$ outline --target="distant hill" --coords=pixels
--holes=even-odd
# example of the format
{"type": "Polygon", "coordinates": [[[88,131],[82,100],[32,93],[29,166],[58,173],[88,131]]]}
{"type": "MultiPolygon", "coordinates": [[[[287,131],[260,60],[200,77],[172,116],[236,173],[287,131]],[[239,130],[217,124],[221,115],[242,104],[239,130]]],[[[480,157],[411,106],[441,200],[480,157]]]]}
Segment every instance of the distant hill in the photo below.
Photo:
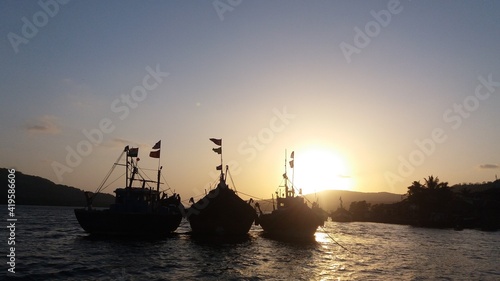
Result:
{"type": "Polygon", "coordinates": [[[454,192],[471,192],[469,193],[482,192],[487,191],[491,189],[495,189],[499,190],[500,188],[500,180],[496,180],[492,182],[474,183],[464,183],[458,184],[451,186],[451,190],[454,192]]]}
{"type": "MultiPolygon", "coordinates": [[[[64,185],[60,185],[41,177],[23,174],[17,170],[15,174],[16,186],[16,205],[36,205],[59,206],[85,206],[86,202],[83,190],[64,185]]],[[[7,204],[7,194],[8,184],[7,186],[8,169],[0,168],[0,178],[5,184],[0,185],[1,194],[4,194],[0,198],[0,204],[7,204]]],[[[114,196],[109,194],[100,194],[94,198],[93,206],[100,207],[106,207],[114,202],[114,196]]]]}
{"type": "MultiPolygon", "coordinates": [[[[384,192],[371,193],[341,190],[326,190],[312,194],[304,195],[310,206],[312,202],[318,202],[320,207],[324,210],[329,212],[337,209],[340,205],[340,198],[341,196],[344,208],[348,209],[351,203],[357,201],[367,201],[367,203],[376,204],[388,204],[401,201],[403,195],[384,192]]],[[[260,200],[259,203],[263,212],[268,212],[272,210],[271,198],[266,200],[260,200]]]]}
{"type": "Polygon", "coordinates": [[[348,209],[351,203],[357,201],[365,201],[372,204],[388,204],[398,202],[402,200],[402,194],[397,194],[385,192],[379,192],[373,193],[342,190],[326,190],[313,194],[309,194],[304,196],[308,201],[313,202],[319,201],[318,202],[321,208],[327,211],[332,211],[337,209],[340,205],[340,198],[342,198],[344,208],[348,209]]]}

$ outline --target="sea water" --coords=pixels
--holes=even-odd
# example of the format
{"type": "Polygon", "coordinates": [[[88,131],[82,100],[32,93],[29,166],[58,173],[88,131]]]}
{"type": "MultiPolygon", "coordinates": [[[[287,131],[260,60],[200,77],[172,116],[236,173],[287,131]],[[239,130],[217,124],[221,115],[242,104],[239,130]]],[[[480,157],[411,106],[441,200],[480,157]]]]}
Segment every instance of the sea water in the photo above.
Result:
{"type": "MultiPolygon", "coordinates": [[[[2,226],[2,241],[3,270],[0,279],[27,280],[441,280],[500,280],[500,232],[485,232],[477,230],[456,231],[448,229],[430,229],[399,225],[354,222],[350,223],[327,222],[316,233],[314,242],[300,243],[277,241],[263,236],[260,226],[253,226],[248,236],[228,241],[217,239],[198,239],[191,236],[188,222],[184,221],[173,235],[159,239],[138,239],[93,237],[82,231],[74,215],[72,207],[16,206],[16,253],[15,274],[8,272],[8,230],[2,226]]],[[[7,227],[7,216],[2,220],[7,227]]]]}

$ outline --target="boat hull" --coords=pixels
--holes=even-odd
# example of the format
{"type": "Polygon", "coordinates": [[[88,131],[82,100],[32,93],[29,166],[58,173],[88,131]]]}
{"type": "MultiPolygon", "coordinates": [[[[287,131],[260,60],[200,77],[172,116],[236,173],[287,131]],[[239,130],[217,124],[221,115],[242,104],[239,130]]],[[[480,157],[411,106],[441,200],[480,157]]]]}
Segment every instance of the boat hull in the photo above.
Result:
{"type": "Polygon", "coordinates": [[[78,221],[82,228],[87,232],[92,234],[107,235],[166,235],[176,230],[180,224],[182,217],[181,213],[177,214],[153,212],[142,213],[126,212],[115,212],[108,210],[97,210],[75,209],[74,211],[78,221]]]}
{"type": "Polygon", "coordinates": [[[285,209],[276,210],[269,214],[261,214],[258,219],[258,224],[260,224],[266,234],[275,238],[290,239],[302,239],[306,240],[313,239],[316,231],[319,226],[322,225],[322,220],[309,208],[305,205],[301,206],[289,207],[285,209]]]}
{"type": "Polygon", "coordinates": [[[330,216],[333,222],[352,222],[352,217],[351,213],[343,208],[339,208],[334,212],[332,212],[330,216]]]}
{"type": "Polygon", "coordinates": [[[193,235],[225,235],[229,236],[246,235],[249,231],[253,223],[257,216],[253,207],[249,204],[237,196],[234,191],[227,188],[216,188],[196,203],[186,210],[186,217],[190,223],[193,235]]]}

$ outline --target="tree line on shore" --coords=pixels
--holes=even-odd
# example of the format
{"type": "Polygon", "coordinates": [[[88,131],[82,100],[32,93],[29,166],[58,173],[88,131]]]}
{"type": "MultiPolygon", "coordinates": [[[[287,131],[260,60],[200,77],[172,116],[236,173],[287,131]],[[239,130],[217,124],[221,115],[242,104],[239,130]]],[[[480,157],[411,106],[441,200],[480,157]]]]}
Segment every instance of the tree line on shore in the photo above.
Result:
{"type": "Polygon", "coordinates": [[[428,176],[423,183],[415,181],[408,187],[408,191],[400,202],[389,204],[371,204],[365,201],[359,201],[351,202],[348,211],[341,206],[331,214],[333,221],[362,221],[403,224],[425,227],[452,228],[459,230],[466,228],[470,228],[495,231],[500,229],[500,179],[490,182],[471,184],[461,184],[450,187],[447,182],[441,182],[438,177],[428,176]]]}
{"type": "MultiPolygon", "coordinates": [[[[492,182],[461,184],[450,187],[447,182],[441,182],[438,177],[428,176],[423,183],[415,181],[410,185],[403,199],[399,202],[387,204],[372,204],[366,201],[352,201],[348,209],[341,205],[336,211],[329,213],[334,221],[360,221],[403,224],[426,227],[451,228],[459,229],[470,228],[489,230],[500,230],[500,179],[492,182]]],[[[16,204],[26,205],[85,206],[86,202],[83,190],[63,185],[56,184],[44,178],[24,174],[16,170],[16,204]]],[[[95,207],[106,207],[114,202],[114,196],[110,194],[100,194],[93,203],[95,207]]],[[[0,167],[0,178],[7,178],[8,170],[0,167]]],[[[0,204],[6,204],[7,196],[0,198],[0,204]]],[[[7,183],[0,188],[7,195],[7,183]]]]}

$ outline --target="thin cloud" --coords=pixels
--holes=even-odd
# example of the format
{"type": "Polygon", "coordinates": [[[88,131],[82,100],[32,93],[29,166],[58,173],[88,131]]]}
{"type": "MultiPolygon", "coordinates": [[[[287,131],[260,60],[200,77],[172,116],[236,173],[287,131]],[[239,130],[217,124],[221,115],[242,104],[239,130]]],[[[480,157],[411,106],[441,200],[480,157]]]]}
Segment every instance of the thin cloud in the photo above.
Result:
{"type": "Polygon", "coordinates": [[[109,142],[109,146],[113,147],[122,148],[128,145],[132,147],[141,147],[145,148],[151,145],[143,144],[139,143],[125,139],[119,138],[114,138],[109,142]]]}
{"type": "Polygon", "coordinates": [[[50,115],[44,115],[39,117],[32,121],[29,121],[25,128],[27,132],[37,134],[58,134],[62,131],[61,130],[58,124],[58,118],[54,116],[50,115]]]}
{"type": "Polygon", "coordinates": [[[483,164],[479,166],[481,167],[479,168],[484,169],[498,169],[500,166],[496,164],[483,164]]]}
{"type": "Polygon", "coordinates": [[[111,140],[112,144],[113,144],[117,146],[121,146],[130,145],[131,143],[131,141],[124,139],[118,138],[114,138],[111,140]]]}

